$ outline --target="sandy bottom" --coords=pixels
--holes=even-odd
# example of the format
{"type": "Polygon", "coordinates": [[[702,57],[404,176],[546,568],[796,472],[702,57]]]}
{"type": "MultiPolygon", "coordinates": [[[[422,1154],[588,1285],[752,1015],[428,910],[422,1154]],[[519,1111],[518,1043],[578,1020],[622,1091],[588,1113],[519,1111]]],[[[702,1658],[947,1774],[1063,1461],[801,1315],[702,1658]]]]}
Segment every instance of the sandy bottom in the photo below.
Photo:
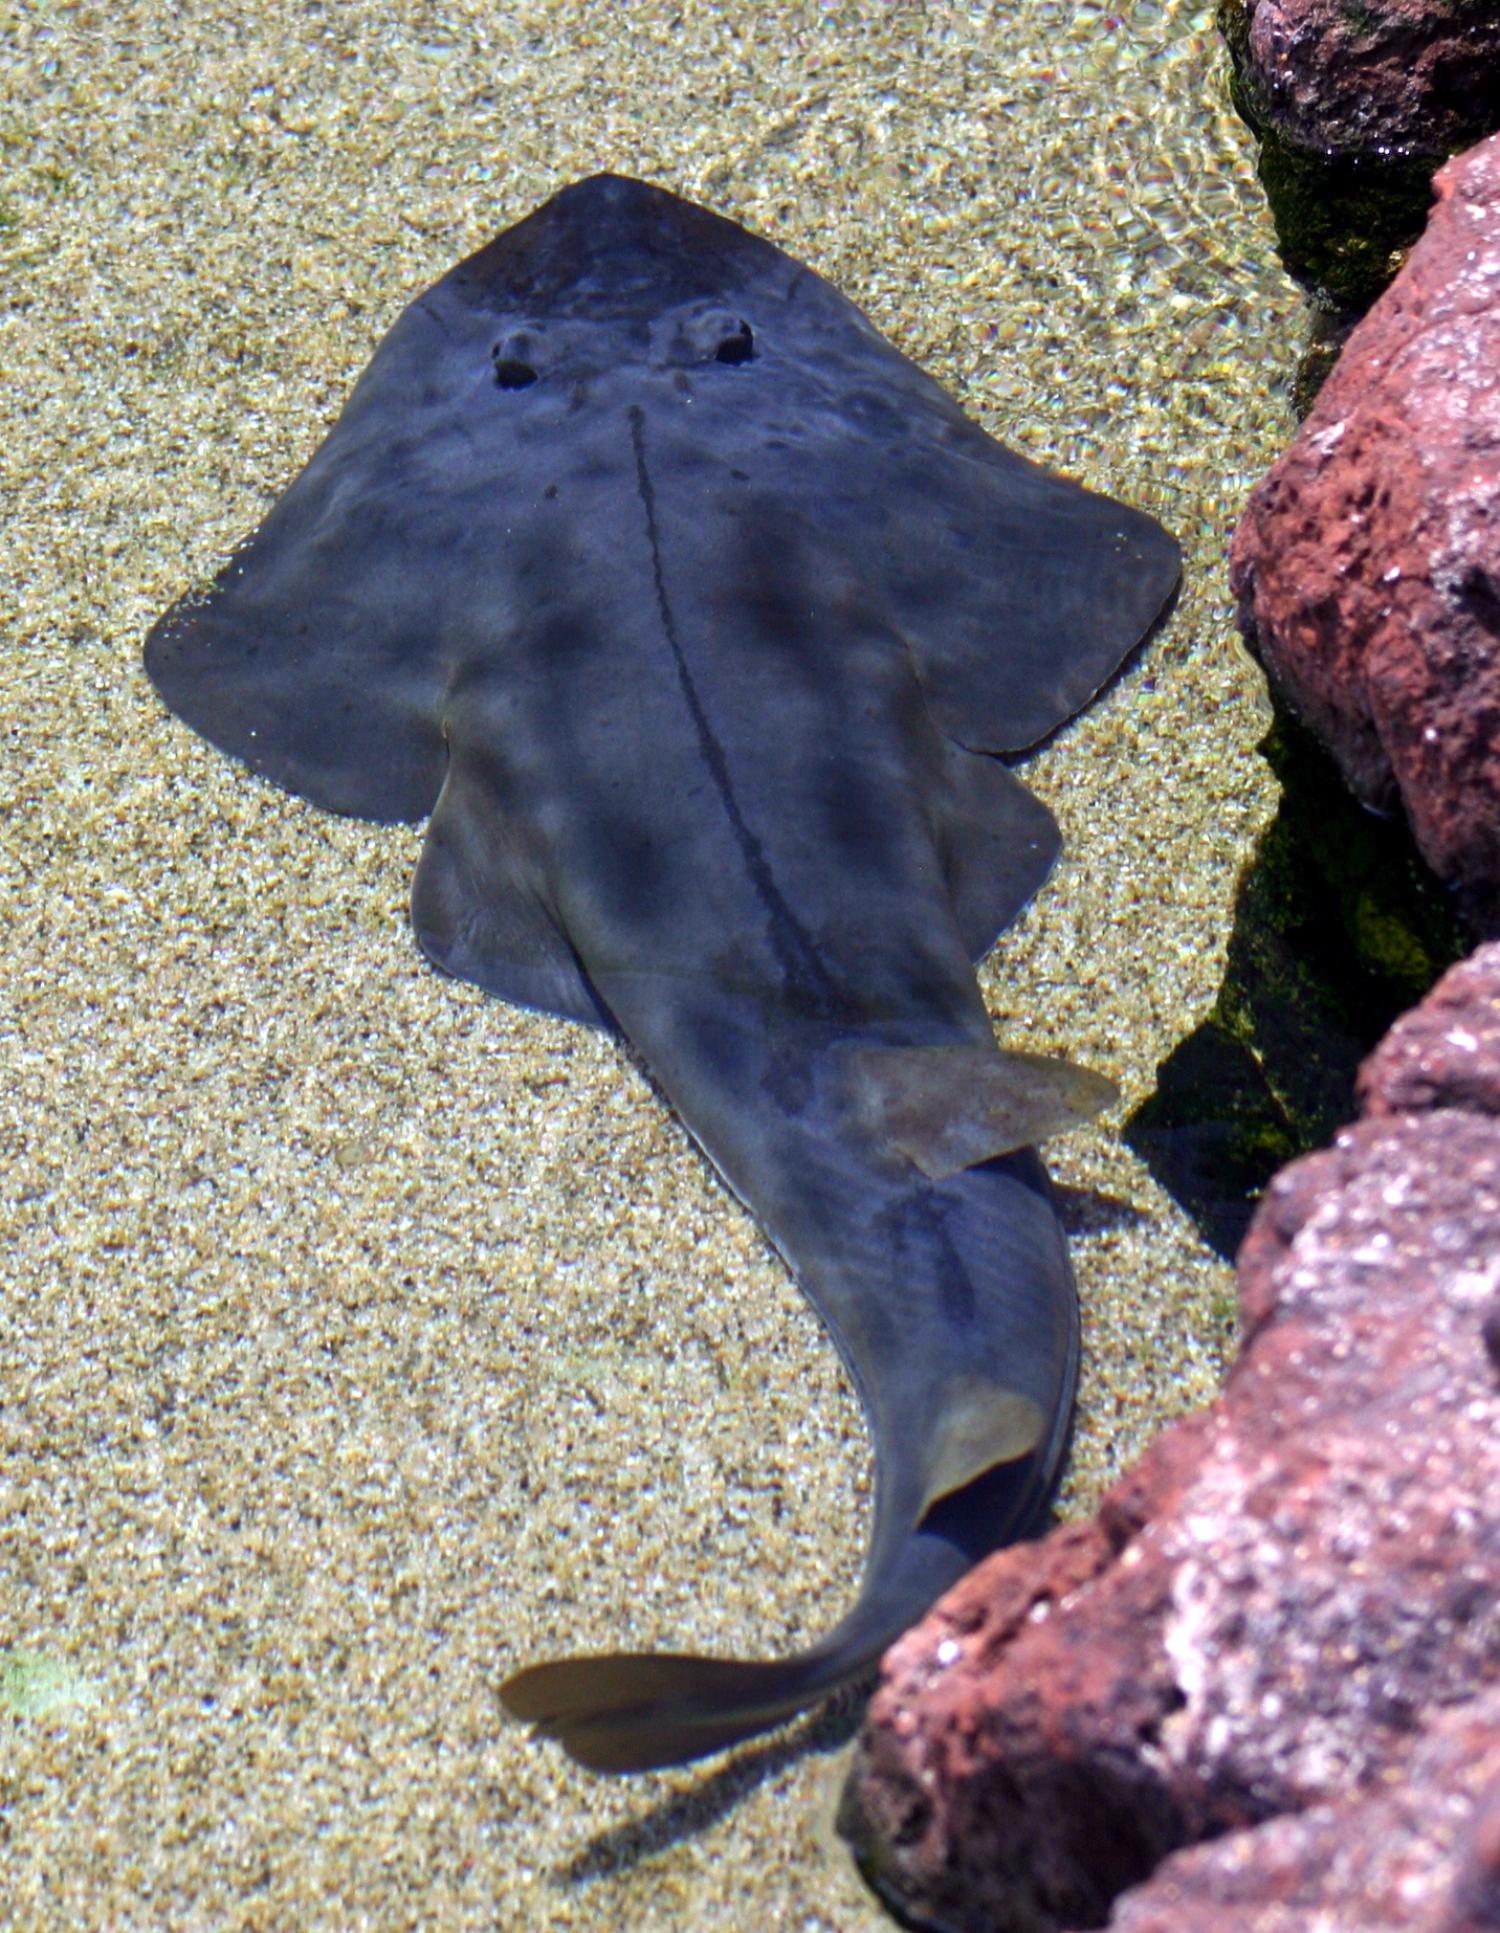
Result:
{"type": "MultiPolygon", "coordinates": [[[[8,9],[0,71],[0,258],[4,281],[0,894],[0,1828],[7,1924],[21,1929],[663,1927],[849,1930],[880,1925],[818,1828],[851,1712],[831,1713],[724,1766],[623,1783],[592,1780],[502,1721],[494,1687],[509,1667],[567,1646],[670,1643],[769,1654],[825,1627],[855,1588],[868,1488],[866,1436],[833,1353],[765,1244],[618,1050],[576,1028],[512,1012],[424,966],[404,914],[419,835],[333,820],[252,780],[164,715],[138,665],[151,618],[247,532],[312,448],[379,335],[411,293],[569,178],[607,164],[711,201],[821,268],[1002,438],[1164,517],[1189,550],[1184,598],[1150,657],[1027,770],[1068,836],[1064,865],[983,976],[1005,1036],[1112,1072],[1131,1107],[1216,991],[1238,869],[1271,808],[1257,681],[1233,639],[1222,553],[1244,491],[1289,431],[1279,381],[1292,319],[1205,7],[1009,7],[391,4],[45,5],[8,9]]],[[[1119,1113],[1054,1150],[1087,1314],[1089,1358],[1069,1506],[1080,1508],[1165,1417],[1210,1393],[1225,1349],[1227,1273],[1117,1137],[1119,1113]]]]}

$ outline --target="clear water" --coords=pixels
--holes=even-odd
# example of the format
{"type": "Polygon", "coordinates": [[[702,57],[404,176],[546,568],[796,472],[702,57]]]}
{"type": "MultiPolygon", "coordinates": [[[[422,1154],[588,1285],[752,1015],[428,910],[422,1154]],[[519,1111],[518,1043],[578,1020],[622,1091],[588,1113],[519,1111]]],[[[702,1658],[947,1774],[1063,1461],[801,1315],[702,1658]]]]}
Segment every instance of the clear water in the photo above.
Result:
{"type": "MultiPolygon", "coordinates": [[[[1065,865],[985,973],[1005,1036],[1105,1067],[1137,1101],[1161,1058],[1213,1001],[1239,866],[1270,807],[1257,683],[1234,642],[1222,554],[1245,491],[1284,439],[1295,298],[1280,276],[1206,7],[690,4],[33,4],[0,23],[0,208],[7,526],[0,684],[0,1228],[9,1276],[0,1344],[0,1646],[63,1663],[92,1696],[43,1714],[2,1709],[7,1896],[26,1927],[756,1927],[814,1933],[879,1925],[816,1833],[838,1720],[813,1727],[814,1751],[751,1753],[731,1771],[601,1785],[505,1727],[492,1694],[507,1667],[566,1645],[677,1642],[765,1653],[828,1624],[855,1586],[867,1468],[858,1409],[786,1276],[636,1073],[611,1046],[437,979],[414,954],[403,911],[417,835],[332,821],[253,783],[162,715],[138,667],[150,618],[252,526],[306,454],[404,299],[565,180],[603,165],[648,175],[750,223],[833,278],[1000,437],[1162,515],[1189,551],[1183,600],[1143,664],[1028,769],[1065,825],[1065,865]]],[[[1167,1413],[1209,1392],[1224,1350],[1226,1274],[1106,1124],[1054,1151],[1088,1313],[1089,1357],[1072,1500],[1082,1505],[1167,1413]]]]}

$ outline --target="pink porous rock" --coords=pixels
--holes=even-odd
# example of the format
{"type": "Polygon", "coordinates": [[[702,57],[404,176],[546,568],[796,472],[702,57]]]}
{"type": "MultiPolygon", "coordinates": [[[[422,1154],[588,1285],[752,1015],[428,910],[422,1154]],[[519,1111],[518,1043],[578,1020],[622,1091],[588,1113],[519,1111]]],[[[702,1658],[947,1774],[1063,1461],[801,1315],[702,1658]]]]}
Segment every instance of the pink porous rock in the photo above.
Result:
{"type": "Polygon", "coordinates": [[[844,1799],[841,1824],[871,1882],[916,1926],[1037,1933],[1112,1923],[1132,1933],[1318,1933],[1329,1927],[1472,1933],[1500,1926],[1500,943],[1461,964],[1386,1038],[1361,1075],[1365,1118],[1274,1181],[1238,1258],[1244,1343],[1219,1400],[1163,1433],[1089,1521],[987,1560],[888,1654],[844,1799]]]}
{"type": "Polygon", "coordinates": [[[1403,1780],[1351,1802],[1319,1805],[1175,1854],[1145,1886],[1124,1897],[1108,1924],[1117,1933],[1398,1933],[1490,1933],[1500,1924],[1500,1693],[1494,1693],[1440,1716],[1415,1750],[1403,1780]]]}
{"type": "Polygon", "coordinates": [[[1358,798],[1378,811],[1404,809],[1424,858],[1452,886],[1481,933],[1500,930],[1500,135],[1440,170],[1437,207],[1403,271],[1355,330],[1294,442],[1253,494],[1232,542],[1231,577],[1242,632],[1279,693],[1331,751],[1358,798]]]}

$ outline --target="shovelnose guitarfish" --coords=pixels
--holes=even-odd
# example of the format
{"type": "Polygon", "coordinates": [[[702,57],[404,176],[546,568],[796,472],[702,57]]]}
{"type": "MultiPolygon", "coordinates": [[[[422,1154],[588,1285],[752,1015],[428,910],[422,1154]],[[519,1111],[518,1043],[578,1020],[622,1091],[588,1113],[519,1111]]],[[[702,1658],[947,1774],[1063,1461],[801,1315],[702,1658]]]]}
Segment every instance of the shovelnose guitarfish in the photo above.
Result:
{"type": "Polygon", "coordinates": [[[410,903],[419,944],[435,964],[521,1005],[620,1030],[780,1252],[831,1332],[863,1400],[877,1453],[873,1527],[861,1594],[843,1621],[806,1651],[777,1661],[619,1653],[532,1664],[502,1685],[503,1703],[593,1768],[630,1770],[690,1759],[766,1729],[858,1675],[968,1564],[1038,1525],[1066,1447],[1078,1359],[1075,1287],[1034,1141],[1095,1109],[1110,1090],[1095,1075],[997,1048],[972,966],[1038,890],[1059,849],[1054,819],[1000,761],[1048,735],[1089,699],[1157,620],[1179,577],[1178,547],[1151,517],[1049,474],[993,441],[830,285],[764,240],[655,186],[604,174],[571,185],[418,295],[385,336],[323,445],[206,592],[185,596],[150,632],[146,668],[171,710],[255,771],[328,809],[380,821],[430,819],[410,903]]]}

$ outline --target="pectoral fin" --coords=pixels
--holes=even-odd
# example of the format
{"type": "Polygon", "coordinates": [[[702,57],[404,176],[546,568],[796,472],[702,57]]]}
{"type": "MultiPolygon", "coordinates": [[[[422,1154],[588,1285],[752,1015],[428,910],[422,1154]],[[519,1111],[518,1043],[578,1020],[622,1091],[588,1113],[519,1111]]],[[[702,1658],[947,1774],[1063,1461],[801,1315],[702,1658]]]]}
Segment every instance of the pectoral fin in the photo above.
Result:
{"type": "Polygon", "coordinates": [[[411,913],[417,939],[427,957],[444,972],[472,982],[518,1005],[598,1026],[609,1020],[568,940],[540,898],[521,853],[511,839],[506,811],[486,789],[478,760],[455,757],[430,822],[412,890],[411,913]]]}
{"type": "Polygon", "coordinates": [[[851,1056],[856,1105],[867,1128],[902,1152],[931,1180],[945,1179],[989,1159],[1041,1141],[1087,1121],[1117,1098],[1117,1089],[1106,1077],[1059,1059],[981,1046],[862,1047],[851,1056]]]}

